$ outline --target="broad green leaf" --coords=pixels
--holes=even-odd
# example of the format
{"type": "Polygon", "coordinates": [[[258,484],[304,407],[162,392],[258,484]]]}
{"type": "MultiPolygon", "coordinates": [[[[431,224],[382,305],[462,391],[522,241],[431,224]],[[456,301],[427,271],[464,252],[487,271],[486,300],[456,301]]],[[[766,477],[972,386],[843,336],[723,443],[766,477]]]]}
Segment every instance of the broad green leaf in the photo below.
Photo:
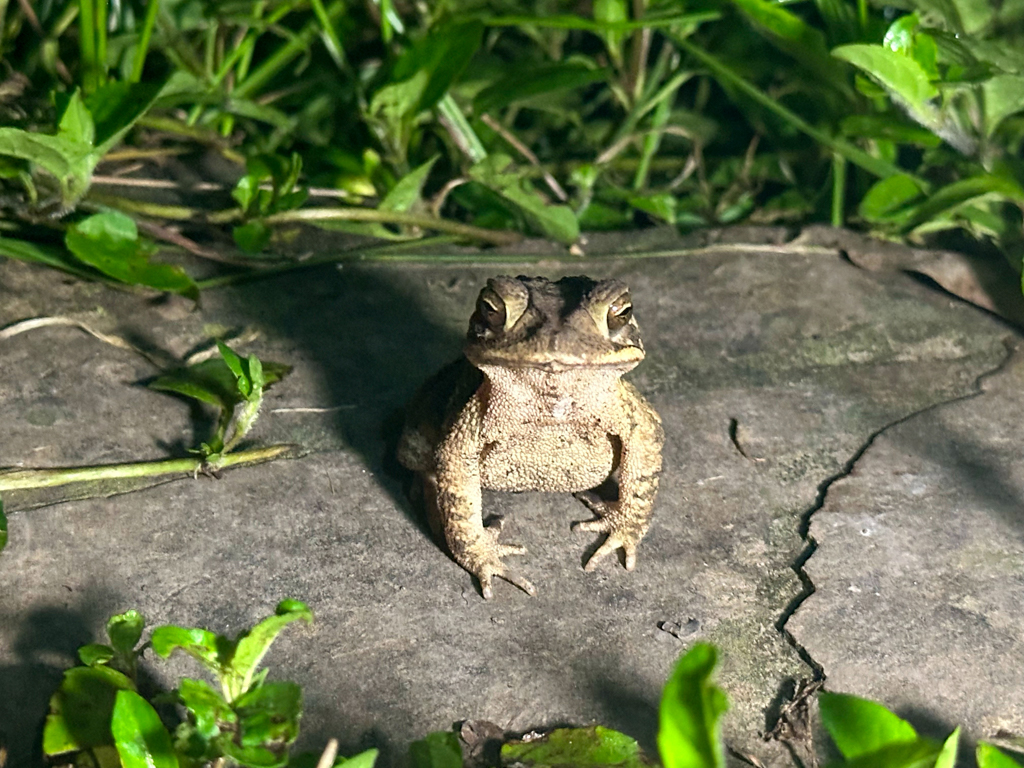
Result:
{"type": "Polygon", "coordinates": [[[233,227],[232,232],[233,240],[240,250],[249,255],[256,255],[262,252],[270,243],[272,236],[272,229],[265,223],[259,220],[255,220],[233,227]]]}
{"type": "Polygon", "coordinates": [[[69,228],[65,237],[66,246],[79,260],[124,283],[134,285],[144,285],[158,290],[177,293],[198,301],[199,291],[192,279],[180,268],[170,265],[149,262],[149,257],[155,249],[150,243],[139,239],[135,221],[119,211],[108,210],[93,215],[69,228]]]}
{"type": "Polygon", "coordinates": [[[919,737],[916,741],[893,743],[851,759],[830,764],[827,768],[933,768],[940,753],[940,745],[932,740],[919,737]]]}
{"type": "Polygon", "coordinates": [[[431,159],[417,167],[398,181],[378,206],[379,210],[394,211],[409,211],[421,200],[423,187],[430,172],[440,155],[434,155],[431,159]]]}
{"type": "Polygon", "coordinates": [[[958,726],[944,743],[934,764],[934,768],[955,768],[956,759],[959,741],[960,729],[958,726]]]}
{"type": "Polygon", "coordinates": [[[979,174],[979,175],[947,185],[932,195],[922,204],[917,209],[911,225],[915,226],[929,221],[952,211],[969,202],[988,195],[998,196],[1018,205],[1024,205],[1024,189],[1016,182],[1008,178],[991,174],[979,174]]]}
{"type": "Polygon", "coordinates": [[[811,26],[779,3],[766,0],[732,0],[734,5],[750,20],[758,31],[766,34],[778,47],[801,63],[811,71],[837,86],[845,84],[846,80],[841,69],[830,56],[824,36],[821,31],[811,26]]]}
{"type": "Polygon", "coordinates": [[[729,707],[724,693],[711,682],[711,676],[717,661],[717,651],[712,645],[697,643],[677,663],[663,691],[659,715],[658,745],[664,768],[723,768],[725,764],[719,720],[729,707]]]}
{"type": "Polygon", "coordinates": [[[46,719],[43,734],[43,753],[50,756],[113,743],[110,727],[111,718],[117,693],[121,690],[133,690],[134,686],[127,676],[106,666],[76,667],[66,670],[60,686],[50,699],[50,712],[46,719]]]}
{"type": "Polygon", "coordinates": [[[161,92],[164,83],[132,83],[120,81],[109,81],[87,96],[85,102],[95,123],[95,146],[98,156],[104,155],[118,143],[129,129],[149,110],[161,92]]]}
{"type": "Polygon", "coordinates": [[[579,235],[579,226],[575,214],[568,206],[547,204],[529,185],[522,175],[509,170],[513,160],[507,155],[495,153],[476,164],[469,171],[469,176],[487,187],[518,208],[532,226],[548,237],[566,244],[574,243],[579,235]]]}
{"type": "Polygon", "coordinates": [[[989,136],[997,129],[1004,119],[1019,112],[1024,111],[1024,77],[1020,74],[1000,74],[987,79],[982,85],[986,130],[989,136]]]}
{"type": "Polygon", "coordinates": [[[497,110],[516,102],[565,90],[571,90],[609,79],[611,75],[607,69],[590,66],[580,61],[571,60],[563,62],[522,69],[517,67],[515,72],[503,76],[496,82],[479,92],[473,101],[473,112],[479,114],[497,110]]]}
{"type": "Polygon", "coordinates": [[[236,740],[243,747],[261,746],[272,749],[278,749],[289,745],[297,738],[302,710],[302,699],[301,688],[293,682],[268,682],[247,692],[235,701],[233,707],[238,717],[238,732],[236,740]]]}
{"type": "Polygon", "coordinates": [[[131,654],[141,637],[145,623],[144,617],[138,612],[134,610],[130,610],[124,613],[112,616],[107,620],[106,631],[114,649],[125,655],[131,654]]]}
{"type": "Polygon", "coordinates": [[[278,605],[275,615],[263,620],[238,639],[237,646],[230,665],[231,672],[242,686],[234,692],[236,696],[245,692],[260,662],[281,630],[290,623],[301,619],[311,624],[313,617],[312,612],[305,604],[295,600],[285,600],[278,605]]]}
{"type": "Polygon", "coordinates": [[[82,99],[80,89],[75,89],[67,100],[58,124],[58,137],[88,145],[92,147],[95,143],[95,126],[93,117],[82,99]]]}
{"type": "MultiPolygon", "coordinates": [[[[170,371],[150,382],[148,386],[156,390],[173,392],[219,408],[230,409],[244,400],[239,391],[236,377],[222,358],[213,358],[188,367],[170,371]]],[[[266,386],[276,383],[291,371],[291,366],[271,361],[262,361],[261,367],[266,386]]]]}
{"type": "Polygon", "coordinates": [[[628,198],[628,202],[632,207],[645,212],[670,224],[674,224],[676,220],[677,199],[670,193],[653,193],[646,195],[633,195],[628,198]]]}
{"type": "Polygon", "coordinates": [[[393,73],[393,82],[403,81],[421,72],[426,74],[422,89],[409,112],[414,113],[432,108],[445,94],[467,66],[482,42],[483,26],[478,20],[451,22],[431,30],[429,34],[405,51],[396,63],[393,73]]]}
{"type": "Polygon", "coordinates": [[[641,768],[650,764],[644,758],[635,740],[619,732],[599,726],[585,728],[574,728],[558,729],[538,739],[533,739],[527,742],[509,742],[503,745],[501,750],[502,764],[506,765],[514,763],[529,766],[562,766],[569,765],[581,768],[604,766],[620,766],[624,768],[641,768]]]}
{"type": "Polygon", "coordinates": [[[191,714],[195,724],[195,730],[202,739],[208,741],[216,737],[220,731],[219,723],[231,724],[237,722],[237,716],[231,707],[216,690],[205,681],[187,678],[183,678],[178,687],[177,692],[182,703],[191,714]]]}
{"type": "Polygon", "coordinates": [[[76,261],[63,247],[4,237],[0,236],[0,256],[23,261],[43,264],[86,279],[104,278],[102,274],[76,261]]]}
{"type": "Polygon", "coordinates": [[[869,222],[901,222],[909,221],[914,212],[911,206],[924,195],[913,178],[905,174],[901,174],[877,181],[868,191],[862,199],[858,210],[861,216],[869,222]]]}
{"type": "Polygon", "coordinates": [[[114,649],[106,644],[94,644],[82,645],[78,650],[78,656],[82,663],[87,666],[97,666],[105,664],[114,658],[115,654],[114,649]]]}
{"type": "Polygon", "coordinates": [[[1008,756],[992,745],[985,742],[980,742],[977,747],[976,752],[976,759],[978,768],[1021,768],[1021,764],[1008,756]]]}
{"type": "Polygon", "coordinates": [[[454,732],[439,732],[429,733],[424,739],[413,742],[410,746],[410,758],[413,768],[462,768],[463,763],[461,749],[458,737],[454,732]]]}
{"type": "Polygon", "coordinates": [[[135,691],[123,690],[117,693],[111,721],[111,729],[117,751],[120,757],[123,768],[178,768],[178,760],[171,743],[171,738],[153,707],[135,691]]]}
{"type": "Polygon", "coordinates": [[[0,127],[0,154],[27,160],[57,180],[61,189],[62,205],[70,208],[88,189],[97,160],[91,145],[64,137],[34,133],[10,127],[0,127]]]}
{"type": "Polygon", "coordinates": [[[919,122],[929,128],[936,128],[940,125],[938,113],[930,101],[939,95],[938,89],[930,81],[926,72],[916,60],[879,45],[859,44],[850,44],[833,49],[833,55],[858,67],[877,82],[919,122]]]}
{"type": "Polygon", "coordinates": [[[198,661],[212,673],[219,675],[232,650],[230,641],[205,629],[199,628],[185,628],[172,625],[164,625],[154,629],[150,641],[153,651],[162,658],[167,658],[175,650],[181,650],[198,661]]]}
{"type": "Polygon", "coordinates": [[[844,757],[851,759],[874,752],[886,746],[917,741],[918,737],[913,727],[880,704],[851,695],[822,692],[818,700],[823,724],[844,757]]]}
{"type": "Polygon", "coordinates": [[[349,758],[343,758],[339,757],[335,762],[333,768],[373,768],[379,753],[379,749],[371,748],[349,758]]]}
{"type": "MultiPolygon", "coordinates": [[[[247,378],[244,371],[241,357],[228,346],[219,340],[216,342],[219,353],[236,380],[247,378]]],[[[241,394],[245,395],[247,392],[240,389],[241,394]]]]}

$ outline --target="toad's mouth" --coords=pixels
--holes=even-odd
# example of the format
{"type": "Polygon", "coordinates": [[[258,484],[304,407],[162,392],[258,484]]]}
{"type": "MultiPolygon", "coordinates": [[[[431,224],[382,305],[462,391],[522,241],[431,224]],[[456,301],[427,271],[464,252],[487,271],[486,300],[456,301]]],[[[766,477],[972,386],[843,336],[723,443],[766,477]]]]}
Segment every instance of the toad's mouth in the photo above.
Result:
{"type": "Polygon", "coordinates": [[[512,356],[497,350],[466,350],[466,357],[477,367],[500,367],[510,369],[538,370],[553,373],[576,370],[588,370],[627,371],[633,368],[644,359],[644,351],[634,346],[613,351],[593,354],[576,355],[554,354],[535,354],[525,357],[512,356]]]}

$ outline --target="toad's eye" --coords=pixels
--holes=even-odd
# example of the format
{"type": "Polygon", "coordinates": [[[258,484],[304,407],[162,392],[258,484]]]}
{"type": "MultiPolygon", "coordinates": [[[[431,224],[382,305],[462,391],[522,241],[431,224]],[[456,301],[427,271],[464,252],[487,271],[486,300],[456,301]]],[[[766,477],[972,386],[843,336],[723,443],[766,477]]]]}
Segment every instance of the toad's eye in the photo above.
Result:
{"type": "Polygon", "coordinates": [[[613,332],[619,330],[629,323],[632,317],[632,306],[630,294],[625,293],[610,304],[607,317],[608,331],[613,332]]]}
{"type": "Polygon", "coordinates": [[[486,330],[497,331],[504,328],[506,317],[506,311],[505,302],[493,291],[485,290],[479,297],[477,305],[477,314],[486,330]]]}

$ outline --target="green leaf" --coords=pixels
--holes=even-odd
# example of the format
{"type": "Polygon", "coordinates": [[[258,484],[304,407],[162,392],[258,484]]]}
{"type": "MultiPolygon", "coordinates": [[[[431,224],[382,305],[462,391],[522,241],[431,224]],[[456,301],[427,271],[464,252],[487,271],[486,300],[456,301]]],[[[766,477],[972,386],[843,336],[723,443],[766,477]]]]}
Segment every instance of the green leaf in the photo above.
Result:
{"type": "Polygon", "coordinates": [[[620,766],[624,768],[641,768],[649,764],[643,757],[635,740],[619,732],[599,726],[594,727],[557,729],[539,739],[533,739],[527,742],[507,742],[501,749],[502,765],[521,764],[528,766],[574,766],[581,768],[604,766],[620,766]]]}
{"type": "Polygon", "coordinates": [[[413,742],[410,746],[410,757],[413,768],[462,768],[463,762],[458,736],[452,732],[434,732],[427,735],[424,739],[413,742]]]}
{"type": "Polygon", "coordinates": [[[75,667],[66,671],[60,686],[50,699],[50,712],[46,719],[43,734],[43,753],[48,756],[113,744],[110,723],[117,693],[121,690],[133,690],[134,686],[128,677],[107,666],[75,667]]]}
{"type": "Polygon", "coordinates": [[[154,629],[150,641],[153,651],[162,658],[167,658],[175,650],[181,650],[198,661],[211,672],[217,675],[221,674],[223,665],[233,650],[232,645],[227,639],[203,628],[187,628],[171,625],[164,625],[154,629]]]}
{"type": "Polygon", "coordinates": [[[98,156],[102,157],[120,141],[128,130],[150,109],[160,94],[165,83],[132,83],[120,81],[109,81],[87,96],[85,102],[95,124],[95,149],[98,156]]]}
{"type": "Polygon", "coordinates": [[[123,690],[117,693],[111,723],[111,729],[117,751],[120,757],[123,768],[178,768],[178,761],[172,747],[170,736],[152,706],[135,691],[123,690]]]}
{"type": "Polygon", "coordinates": [[[134,610],[130,610],[124,613],[112,616],[107,621],[106,630],[112,646],[117,651],[127,656],[132,654],[141,637],[145,623],[144,618],[140,613],[134,610]]]}
{"type": "Polygon", "coordinates": [[[43,264],[88,280],[103,279],[103,275],[97,271],[80,263],[72,257],[64,247],[38,243],[0,236],[0,256],[23,261],[43,264]]]}
{"type": "Polygon", "coordinates": [[[62,207],[69,208],[89,189],[92,173],[98,159],[94,154],[91,145],[64,137],[34,133],[10,127],[0,127],[0,154],[18,158],[28,161],[56,179],[60,186],[62,207]]]}
{"type": "Polygon", "coordinates": [[[843,756],[850,759],[873,752],[890,745],[913,742],[919,739],[913,727],[880,704],[851,695],[822,692],[818,700],[823,724],[843,756]]]}
{"type": "Polygon", "coordinates": [[[349,758],[338,758],[335,762],[333,768],[373,768],[379,753],[379,749],[371,748],[349,758]]]}
{"type": "Polygon", "coordinates": [[[569,206],[547,204],[528,184],[522,175],[508,170],[513,160],[507,155],[494,153],[469,169],[469,176],[487,187],[518,208],[532,226],[546,236],[565,244],[572,244],[579,237],[579,226],[575,215],[569,206]]]}
{"type": "Polygon", "coordinates": [[[67,100],[58,124],[58,136],[71,141],[93,146],[95,142],[95,126],[93,118],[81,96],[80,90],[76,88],[67,100]]]}
{"type": "Polygon", "coordinates": [[[723,768],[725,764],[719,720],[729,707],[724,693],[711,682],[711,676],[717,661],[716,649],[711,645],[699,643],[691,648],[676,665],[663,691],[659,717],[658,745],[664,768],[723,768]]]}
{"type": "Polygon", "coordinates": [[[653,193],[645,195],[632,195],[628,197],[628,202],[632,207],[645,212],[670,224],[674,224],[676,220],[677,200],[671,193],[653,193]]]}
{"type": "Polygon", "coordinates": [[[236,649],[230,664],[230,670],[242,685],[233,693],[237,696],[246,691],[256,669],[272,643],[282,629],[290,623],[301,619],[311,624],[313,617],[312,612],[304,603],[294,600],[286,600],[279,603],[275,615],[263,620],[238,639],[236,649]]]}
{"type": "Polygon", "coordinates": [[[908,222],[914,211],[911,206],[923,197],[921,189],[913,178],[905,174],[901,174],[877,181],[863,197],[858,209],[861,216],[869,222],[908,222]]]}
{"type": "Polygon", "coordinates": [[[584,87],[593,83],[609,79],[610,74],[607,69],[591,66],[579,61],[571,60],[563,62],[521,69],[517,67],[515,72],[502,77],[496,82],[479,92],[474,100],[473,107],[474,114],[480,114],[503,108],[508,105],[538,96],[584,87]]]}
{"type": "Polygon", "coordinates": [[[958,726],[944,743],[934,764],[934,768],[955,768],[960,730],[958,726]]]}
{"type": "Polygon", "coordinates": [[[214,743],[226,755],[242,765],[258,768],[279,768],[287,763],[287,750],[297,737],[302,705],[300,688],[297,684],[288,682],[273,682],[254,688],[240,697],[235,703],[234,708],[238,718],[237,736],[224,733],[214,743]]]}
{"type": "Polygon", "coordinates": [[[234,724],[237,720],[237,716],[231,707],[216,690],[205,681],[187,678],[183,678],[178,687],[177,692],[182,703],[191,714],[195,722],[195,729],[199,736],[208,741],[216,737],[220,732],[220,724],[234,724]]]}
{"type": "Polygon", "coordinates": [[[1024,189],[1016,182],[1008,178],[991,174],[979,174],[979,175],[947,185],[931,196],[917,208],[910,226],[916,226],[945,215],[968,203],[989,195],[997,196],[1017,205],[1024,205],[1024,189]]]}
{"type": "Polygon", "coordinates": [[[379,210],[392,211],[408,211],[421,201],[422,189],[430,172],[440,155],[434,155],[431,159],[419,166],[399,180],[378,206],[379,210]]]}
{"type": "Polygon", "coordinates": [[[941,139],[930,131],[896,115],[875,113],[849,115],[840,121],[840,130],[846,136],[910,144],[925,148],[935,148],[941,143],[941,139]]]}
{"type": "Polygon", "coordinates": [[[850,44],[833,49],[833,55],[852,64],[862,70],[876,81],[920,123],[928,128],[938,128],[940,123],[938,113],[930,101],[938,97],[939,91],[930,81],[927,73],[915,59],[878,45],[860,44],[850,44]]]}
{"type": "Polygon", "coordinates": [[[79,260],[124,283],[134,285],[143,285],[162,291],[168,291],[198,300],[199,294],[197,286],[183,270],[175,266],[150,262],[149,257],[155,248],[147,242],[140,240],[134,220],[119,211],[108,210],[95,214],[72,226],[65,235],[65,242],[68,248],[79,260]]]}
{"type": "Polygon", "coordinates": [[[991,135],[1005,119],[1024,110],[1024,76],[1017,74],[998,74],[984,81],[982,85],[986,132],[991,135]]]}
{"type": "MultiPolygon", "coordinates": [[[[173,392],[228,411],[242,401],[236,377],[223,358],[213,358],[188,367],[171,371],[158,377],[147,385],[152,389],[173,392]]],[[[271,361],[262,361],[261,370],[267,387],[280,380],[291,371],[291,366],[271,361]]]]}
{"type": "Polygon", "coordinates": [[[821,31],[811,26],[779,3],[766,0],[732,0],[734,4],[754,25],[757,30],[767,35],[778,47],[827,81],[838,86],[846,82],[840,67],[830,58],[824,35],[821,31]]]}
{"type": "Polygon", "coordinates": [[[232,236],[235,243],[243,252],[249,255],[256,255],[261,253],[270,243],[272,236],[272,228],[261,220],[255,220],[233,227],[232,236]]]}
{"type": "Polygon", "coordinates": [[[484,27],[478,20],[450,22],[434,29],[405,52],[396,63],[393,73],[393,82],[403,81],[421,72],[427,75],[417,99],[411,105],[410,114],[429,109],[436,105],[462,73],[480,46],[484,27]]]}
{"type": "Polygon", "coordinates": [[[976,759],[978,768],[1021,768],[1021,764],[1006,755],[994,746],[985,742],[980,742],[977,747],[976,752],[976,759]]]}
{"type": "Polygon", "coordinates": [[[99,666],[105,664],[114,658],[115,654],[113,647],[103,644],[88,644],[78,648],[78,656],[82,663],[87,666],[99,666]]]}

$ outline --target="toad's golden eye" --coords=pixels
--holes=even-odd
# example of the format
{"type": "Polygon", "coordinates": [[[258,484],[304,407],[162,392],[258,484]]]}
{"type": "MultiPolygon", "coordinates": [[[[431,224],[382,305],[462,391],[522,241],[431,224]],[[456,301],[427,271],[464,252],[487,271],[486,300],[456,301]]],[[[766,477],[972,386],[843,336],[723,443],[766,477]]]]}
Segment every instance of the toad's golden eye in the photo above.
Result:
{"type": "Polygon", "coordinates": [[[632,317],[632,305],[629,293],[625,293],[609,305],[607,320],[608,328],[611,333],[622,328],[629,323],[632,317]]]}
{"type": "Polygon", "coordinates": [[[479,297],[477,305],[477,313],[486,328],[492,331],[497,331],[503,329],[506,318],[506,311],[505,302],[493,291],[485,290],[479,297]]]}

